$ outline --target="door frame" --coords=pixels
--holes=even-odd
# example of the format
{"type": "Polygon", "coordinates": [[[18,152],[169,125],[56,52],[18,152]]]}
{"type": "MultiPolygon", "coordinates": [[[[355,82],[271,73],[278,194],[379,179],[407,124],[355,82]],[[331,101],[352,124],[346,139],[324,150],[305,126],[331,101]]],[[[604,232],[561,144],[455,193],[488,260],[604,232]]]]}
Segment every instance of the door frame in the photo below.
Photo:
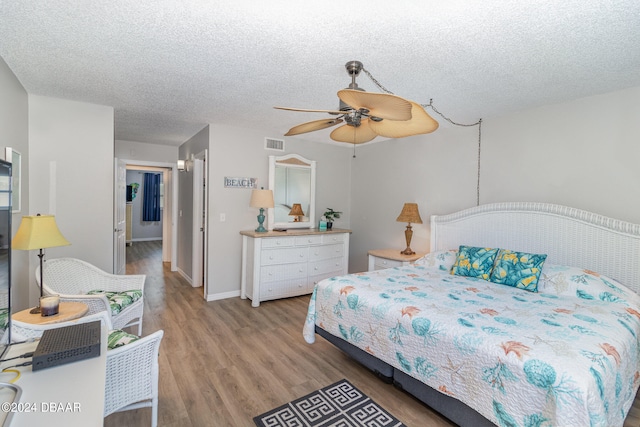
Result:
{"type": "MultiPolygon", "coordinates": [[[[160,162],[125,159],[118,159],[126,163],[127,169],[139,167],[144,168],[158,168],[167,173],[167,177],[162,179],[165,184],[164,193],[166,211],[163,218],[163,261],[170,260],[170,267],[171,271],[177,271],[177,244],[178,226],[177,222],[178,214],[178,174],[177,163],[160,162]],[[165,234],[166,224],[170,224],[170,233],[165,234]]],[[[121,200],[114,200],[114,205],[118,203],[126,204],[126,197],[121,200]]],[[[114,252],[118,249],[114,247],[114,252]]]]}
{"type": "Polygon", "coordinates": [[[196,287],[203,286],[203,298],[207,300],[208,294],[208,191],[208,150],[206,149],[192,156],[193,166],[193,210],[192,251],[192,286],[196,287]]]}
{"type": "Polygon", "coordinates": [[[126,221],[125,217],[126,203],[126,162],[118,158],[114,158],[114,227],[113,225],[114,236],[113,265],[112,270],[113,274],[125,274],[126,270],[126,240],[125,235],[126,221]],[[121,200],[125,200],[125,203],[117,203],[121,200]]]}

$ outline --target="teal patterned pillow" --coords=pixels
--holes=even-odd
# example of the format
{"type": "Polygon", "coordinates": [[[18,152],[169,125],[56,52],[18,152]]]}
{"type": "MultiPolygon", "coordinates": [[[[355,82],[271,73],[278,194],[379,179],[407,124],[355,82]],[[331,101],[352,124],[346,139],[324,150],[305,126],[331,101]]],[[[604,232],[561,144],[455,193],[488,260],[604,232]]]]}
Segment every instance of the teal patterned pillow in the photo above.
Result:
{"type": "Polygon", "coordinates": [[[104,294],[108,300],[110,305],[112,315],[116,315],[142,297],[142,290],[132,290],[124,291],[119,293],[100,290],[90,290],[87,294],[91,295],[104,294]]]}
{"type": "Polygon", "coordinates": [[[477,277],[488,281],[499,249],[464,246],[460,246],[456,260],[451,270],[451,275],[456,275],[472,277],[477,277]]]}
{"type": "Polygon", "coordinates": [[[139,339],[139,337],[137,336],[118,329],[119,330],[113,330],[109,332],[108,337],[108,349],[112,349],[126,345],[139,339]]]}
{"type": "Polygon", "coordinates": [[[501,249],[497,257],[494,268],[490,277],[490,281],[498,284],[502,284],[526,290],[532,292],[538,292],[537,287],[542,268],[547,256],[546,254],[532,254],[501,249]]]}

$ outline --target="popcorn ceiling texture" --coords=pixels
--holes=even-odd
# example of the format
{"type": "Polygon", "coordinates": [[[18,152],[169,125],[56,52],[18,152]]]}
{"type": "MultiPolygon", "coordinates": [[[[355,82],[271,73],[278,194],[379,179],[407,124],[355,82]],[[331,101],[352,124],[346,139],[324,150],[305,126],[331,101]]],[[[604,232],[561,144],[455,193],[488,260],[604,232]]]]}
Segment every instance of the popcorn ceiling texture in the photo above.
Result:
{"type": "MultiPolygon", "coordinates": [[[[354,2],[274,0],[261,2],[250,0],[219,1],[207,0],[61,0],[53,1],[1,1],[0,6],[0,54],[29,93],[114,106],[116,139],[179,145],[210,123],[258,129],[271,137],[281,137],[292,125],[326,117],[322,114],[276,111],[273,106],[321,109],[337,108],[336,92],[351,83],[343,64],[359,59],[379,82],[395,94],[426,105],[432,97],[438,109],[459,122],[473,122],[515,111],[640,85],[640,3],[636,0],[524,0],[448,1],[374,0],[354,2]]],[[[357,83],[370,92],[380,91],[363,72],[357,83]]],[[[331,129],[298,137],[325,142],[331,129]]]]}

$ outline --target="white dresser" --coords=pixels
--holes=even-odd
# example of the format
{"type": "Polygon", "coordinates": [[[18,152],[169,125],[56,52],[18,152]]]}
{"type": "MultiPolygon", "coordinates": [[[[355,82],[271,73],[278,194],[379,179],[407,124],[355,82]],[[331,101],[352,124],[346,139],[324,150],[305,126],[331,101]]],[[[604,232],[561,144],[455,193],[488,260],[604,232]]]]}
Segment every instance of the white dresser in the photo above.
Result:
{"type": "Polygon", "coordinates": [[[319,231],[311,229],[300,229],[283,232],[274,232],[258,233],[252,230],[239,232],[243,237],[242,255],[241,298],[248,298],[252,300],[252,306],[256,307],[263,301],[311,293],[316,283],[323,279],[348,273],[349,235],[351,231],[344,229],[334,229],[326,231],[319,231]]]}

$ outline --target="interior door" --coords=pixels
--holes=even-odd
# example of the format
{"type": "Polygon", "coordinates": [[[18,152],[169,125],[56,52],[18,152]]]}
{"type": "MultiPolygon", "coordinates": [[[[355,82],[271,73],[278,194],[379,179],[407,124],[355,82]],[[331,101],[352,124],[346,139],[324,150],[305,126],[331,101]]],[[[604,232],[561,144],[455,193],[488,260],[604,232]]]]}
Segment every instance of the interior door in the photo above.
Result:
{"type": "Polygon", "coordinates": [[[115,181],[114,186],[114,253],[114,257],[113,268],[114,274],[126,274],[126,162],[116,158],[114,164],[115,171],[114,176],[115,181]]]}

